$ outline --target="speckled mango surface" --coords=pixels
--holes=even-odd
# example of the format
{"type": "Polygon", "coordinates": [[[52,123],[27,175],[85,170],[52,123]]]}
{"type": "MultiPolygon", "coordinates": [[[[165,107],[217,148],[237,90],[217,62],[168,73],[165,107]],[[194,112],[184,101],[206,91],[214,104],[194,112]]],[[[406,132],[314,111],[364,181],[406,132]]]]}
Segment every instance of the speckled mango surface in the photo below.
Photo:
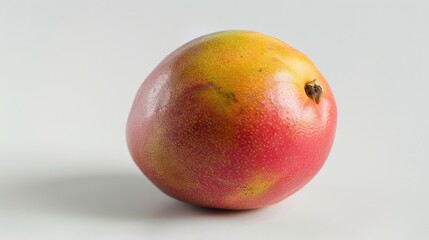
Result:
{"type": "Polygon", "coordinates": [[[200,37],[180,47],[164,59],[153,71],[143,83],[136,96],[129,117],[127,127],[127,140],[131,155],[142,172],[163,192],[179,200],[200,206],[227,209],[249,209],[262,207],[278,202],[303,187],[320,169],[327,158],[334,139],[337,115],[335,100],[327,82],[311,61],[301,53],[280,40],[259,33],[246,31],[224,31],[200,37]],[[309,96],[305,89],[312,80],[324,91],[317,102],[309,96]]]}

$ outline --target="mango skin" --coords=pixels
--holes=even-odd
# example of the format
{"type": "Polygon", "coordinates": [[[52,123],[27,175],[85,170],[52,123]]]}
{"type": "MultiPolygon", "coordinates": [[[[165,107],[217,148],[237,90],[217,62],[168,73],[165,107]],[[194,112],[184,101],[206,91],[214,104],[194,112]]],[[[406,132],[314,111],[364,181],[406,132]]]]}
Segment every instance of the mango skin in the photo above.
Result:
{"type": "Polygon", "coordinates": [[[301,188],[315,176],[326,160],[334,140],[337,117],[336,103],[327,82],[315,66],[306,56],[280,40],[259,33],[247,31],[223,31],[203,36],[183,45],[168,56],[158,65],[142,84],[135,98],[127,124],[127,142],[132,157],[143,173],[162,191],[173,198],[199,206],[224,209],[252,209],[274,204],[289,196],[301,188]],[[306,84],[314,79],[324,89],[319,103],[308,97],[304,90],[306,84]]]}

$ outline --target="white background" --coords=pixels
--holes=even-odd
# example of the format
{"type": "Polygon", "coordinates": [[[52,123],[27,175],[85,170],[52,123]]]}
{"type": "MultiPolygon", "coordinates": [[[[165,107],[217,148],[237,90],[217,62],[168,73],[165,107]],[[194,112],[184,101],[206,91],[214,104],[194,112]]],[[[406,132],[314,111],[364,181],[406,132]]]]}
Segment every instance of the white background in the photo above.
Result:
{"type": "Polygon", "coordinates": [[[428,103],[429,5],[412,1],[244,1],[11,1],[1,0],[0,5],[0,239],[281,239],[429,239],[429,160],[428,153],[429,124],[428,103]],[[304,189],[277,205],[256,211],[238,212],[211,211],[192,207],[169,198],[156,189],[139,171],[129,156],[125,141],[125,123],[136,91],[149,72],[169,53],[182,44],[200,35],[227,29],[241,29],[254,30],[280,38],[303,52],[313,60],[328,80],[335,94],[339,110],[337,137],[330,156],[322,171],[304,189]]]}

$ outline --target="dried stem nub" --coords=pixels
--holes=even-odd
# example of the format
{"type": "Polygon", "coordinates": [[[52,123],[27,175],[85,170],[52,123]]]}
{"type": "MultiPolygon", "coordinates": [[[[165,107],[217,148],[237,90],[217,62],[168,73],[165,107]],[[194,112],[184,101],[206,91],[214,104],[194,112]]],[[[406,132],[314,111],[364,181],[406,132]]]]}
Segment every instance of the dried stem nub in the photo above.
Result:
{"type": "Polygon", "coordinates": [[[316,83],[316,79],[313,80],[309,82],[305,85],[305,91],[308,97],[312,99],[318,104],[320,101],[321,96],[323,92],[321,86],[316,83]]]}

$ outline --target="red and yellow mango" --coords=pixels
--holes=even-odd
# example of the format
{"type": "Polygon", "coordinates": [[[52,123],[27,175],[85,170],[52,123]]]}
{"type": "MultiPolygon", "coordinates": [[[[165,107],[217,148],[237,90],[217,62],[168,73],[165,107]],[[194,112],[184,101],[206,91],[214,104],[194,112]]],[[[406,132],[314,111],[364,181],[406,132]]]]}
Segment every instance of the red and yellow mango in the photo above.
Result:
{"type": "Polygon", "coordinates": [[[200,37],[180,47],[164,59],[153,71],[144,82],[136,95],[127,123],[127,139],[130,152],[138,167],[157,187],[167,194],[182,201],[201,206],[226,209],[253,209],[276,203],[303,187],[320,169],[327,158],[334,140],[337,115],[336,104],[332,93],[324,77],[307,57],[282,41],[259,33],[247,31],[224,31],[200,37]]]}

